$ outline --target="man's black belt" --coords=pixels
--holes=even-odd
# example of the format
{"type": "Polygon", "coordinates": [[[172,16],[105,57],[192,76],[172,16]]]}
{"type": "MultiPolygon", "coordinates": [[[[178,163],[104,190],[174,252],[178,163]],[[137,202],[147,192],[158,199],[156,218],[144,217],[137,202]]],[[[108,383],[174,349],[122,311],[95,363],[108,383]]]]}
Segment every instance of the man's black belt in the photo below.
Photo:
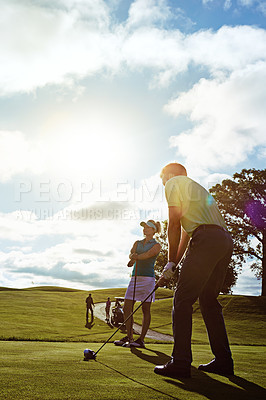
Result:
{"type": "Polygon", "coordinates": [[[214,229],[219,229],[224,231],[227,232],[227,230],[221,226],[213,224],[202,224],[204,225],[200,225],[193,231],[193,235],[197,232],[201,230],[214,229]]]}

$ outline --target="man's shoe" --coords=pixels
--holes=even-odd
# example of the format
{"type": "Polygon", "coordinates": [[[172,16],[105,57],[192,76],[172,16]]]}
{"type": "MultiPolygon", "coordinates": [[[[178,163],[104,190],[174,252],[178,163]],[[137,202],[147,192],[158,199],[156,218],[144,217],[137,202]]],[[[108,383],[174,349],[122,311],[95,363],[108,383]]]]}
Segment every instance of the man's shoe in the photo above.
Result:
{"type": "Polygon", "coordinates": [[[205,364],[203,364],[199,365],[198,369],[205,372],[213,373],[221,375],[234,375],[234,369],[233,360],[230,360],[226,362],[220,362],[215,359],[210,362],[211,363],[205,364]]]}
{"type": "Polygon", "coordinates": [[[169,362],[164,365],[154,367],[154,371],[156,374],[168,377],[180,379],[178,378],[190,378],[191,374],[190,367],[183,367],[177,366],[171,359],[169,362]]]}

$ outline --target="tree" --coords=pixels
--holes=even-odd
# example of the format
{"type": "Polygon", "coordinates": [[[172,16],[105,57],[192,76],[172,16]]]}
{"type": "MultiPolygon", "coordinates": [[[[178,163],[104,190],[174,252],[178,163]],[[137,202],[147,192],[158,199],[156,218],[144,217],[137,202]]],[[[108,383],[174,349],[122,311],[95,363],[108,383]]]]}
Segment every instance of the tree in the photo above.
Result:
{"type": "MultiPolygon", "coordinates": [[[[162,248],[160,253],[157,258],[155,265],[155,273],[156,283],[161,276],[162,271],[168,260],[168,250],[167,231],[168,221],[162,221],[162,229],[161,234],[156,236],[157,241],[161,244],[162,248]]],[[[237,274],[233,266],[229,265],[224,283],[221,292],[225,294],[231,293],[231,289],[236,282],[237,278],[237,274]]],[[[171,289],[175,289],[177,284],[178,274],[172,278],[166,286],[171,289]]],[[[181,262],[181,268],[182,266],[182,260],[181,262]]]]}
{"type": "Polygon", "coordinates": [[[241,271],[242,264],[249,259],[254,260],[251,267],[258,279],[262,279],[262,296],[266,295],[265,267],[266,223],[266,211],[265,207],[266,195],[266,169],[262,170],[250,169],[244,169],[239,173],[235,173],[232,179],[223,180],[221,184],[216,185],[210,189],[210,193],[212,193],[225,220],[228,228],[234,240],[234,248],[232,260],[230,266],[234,271],[241,271]]]}
{"type": "MultiPolygon", "coordinates": [[[[157,241],[161,244],[161,250],[156,260],[155,265],[155,275],[156,283],[162,275],[163,267],[167,264],[168,260],[168,248],[167,233],[168,221],[166,220],[161,222],[161,233],[156,235],[156,236],[157,241]]],[[[176,286],[177,280],[177,276],[173,277],[175,278],[170,279],[167,285],[168,289],[174,289],[176,286]]]]}

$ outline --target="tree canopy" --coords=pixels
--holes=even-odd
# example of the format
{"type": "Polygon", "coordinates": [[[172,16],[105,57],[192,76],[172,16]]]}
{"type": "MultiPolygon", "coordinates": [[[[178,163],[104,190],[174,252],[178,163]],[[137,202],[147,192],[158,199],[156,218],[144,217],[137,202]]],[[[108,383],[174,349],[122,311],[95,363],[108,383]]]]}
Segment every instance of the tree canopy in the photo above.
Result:
{"type": "Polygon", "coordinates": [[[232,179],[223,180],[221,184],[217,184],[209,190],[214,197],[223,216],[234,241],[234,250],[231,264],[229,265],[235,270],[241,270],[241,265],[249,259],[253,260],[251,267],[258,279],[262,279],[262,295],[266,295],[265,276],[265,253],[266,231],[266,210],[265,206],[266,196],[266,169],[262,170],[250,169],[244,169],[239,173],[235,173],[232,179]]]}

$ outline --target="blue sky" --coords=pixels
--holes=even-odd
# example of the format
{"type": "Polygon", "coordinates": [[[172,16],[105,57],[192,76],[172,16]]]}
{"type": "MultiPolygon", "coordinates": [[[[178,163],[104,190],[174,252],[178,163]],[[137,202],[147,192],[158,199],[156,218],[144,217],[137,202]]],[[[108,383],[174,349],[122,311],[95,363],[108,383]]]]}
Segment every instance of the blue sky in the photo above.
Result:
{"type": "MultiPolygon", "coordinates": [[[[2,18],[0,22],[0,186],[1,190],[0,207],[1,240],[0,263],[0,286],[23,287],[42,285],[56,285],[87,289],[126,286],[129,280],[128,253],[134,241],[142,236],[140,221],[148,218],[167,219],[167,208],[159,176],[160,169],[169,161],[179,161],[186,166],[190,176],[208,188],[243,168],[265,168],[266,146],[265,128],[266,38],[265,24],[266,1],[252,0],[189,0],[183,1],[153,0],[35,0],[0,0],[2,18]]],[[[233,292],[259,295],[261,283],[245,267],[233,292]]]]}

